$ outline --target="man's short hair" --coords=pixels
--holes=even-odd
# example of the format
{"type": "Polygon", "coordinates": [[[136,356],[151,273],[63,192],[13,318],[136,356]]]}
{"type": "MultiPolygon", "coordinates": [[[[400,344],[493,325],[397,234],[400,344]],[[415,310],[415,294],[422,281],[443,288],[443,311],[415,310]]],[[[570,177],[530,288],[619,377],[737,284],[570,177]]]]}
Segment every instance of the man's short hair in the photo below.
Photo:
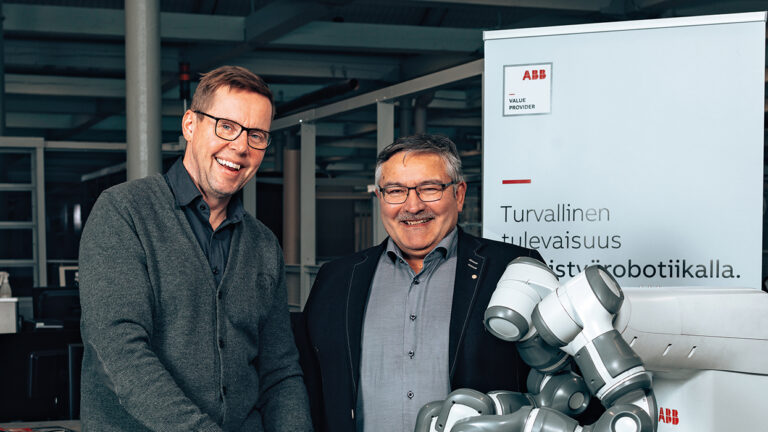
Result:
{"type": "Polygon", "coordinates": [[[375,182],[378,186],[381,178],[381,165],[386,162],[394,155],[400,152],[405,152],[405,154],[416,153],[427,153],[436,154],[443,159],[447,173],[453,182],[459,183],[464,181],[461,161],[456,146],[449,138],[440,135],[418,134],[399,138],[391,144],[386,147],[378,154],[375,172],[375,182]]]}
{"type": "Polygon", "coordinates": [[[273,96],[272,92],[262,78],[245,68],[238,66],[221,66],[211,71],[201,74],[201,78],[195,92],[191,103],[190,110],[206,111],[210,107],[214,95],[219,88],[226,87],[230,89],[239,90],[255,93],[265,96],[269,100],[272,105],[272,115],[274,118],[275,110],[273,96]]]}

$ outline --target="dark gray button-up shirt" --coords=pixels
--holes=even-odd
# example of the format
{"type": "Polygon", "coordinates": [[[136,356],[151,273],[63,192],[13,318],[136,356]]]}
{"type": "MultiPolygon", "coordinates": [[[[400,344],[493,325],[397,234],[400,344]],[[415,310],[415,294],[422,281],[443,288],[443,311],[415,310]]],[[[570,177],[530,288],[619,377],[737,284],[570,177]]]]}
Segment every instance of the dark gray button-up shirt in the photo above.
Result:
{"type": "Polygon", "coordinates": [[[384,254],[380,257],[369,296],[363,326],[360,388],[357,413],[358,429],[362,426],[365,432],[412,432],[418,412],[423,405],[432,401],[445,399],[450,391],[448,364],[449,327],[457,256],[457,230],[455,229],[425,257],[422,270],[416,275],[391,239],[384,254]]]}
{"type": "Polygon", "coordinates": [[[209,262],[210,269],[218,286],[220,283],[227,263],[234,225],[241,221],[245,210],[242,203],[241,192],[236,193],[231,199],[227,208],[227,217],[214,232],[210,224],[210,209],[183,164],[181,156],[164,175],[165,179],[172,191],[178,205],[182,208],[196,238],[209,262]]]}

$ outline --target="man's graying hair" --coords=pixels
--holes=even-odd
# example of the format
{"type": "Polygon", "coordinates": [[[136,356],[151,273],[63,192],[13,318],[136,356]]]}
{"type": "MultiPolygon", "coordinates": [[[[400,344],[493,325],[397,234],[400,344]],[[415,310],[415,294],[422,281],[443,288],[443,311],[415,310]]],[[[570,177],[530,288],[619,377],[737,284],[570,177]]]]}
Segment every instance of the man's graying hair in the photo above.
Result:
{"type": "Polygon", "coordinates": [[[378,154],[375,172],[375,182],[378,186],[381,178],[381,165],[386,162],[394,155],[400,152],[405,152],[406,155],[412,153],[427,153],[436,154],[443,159],[447,173],[453,182],[459,183],[464,181],[461,163],[456,146],[449,138],[439,135],[420,134],[399,138],[391,144],[386,147],[378,154]]]}

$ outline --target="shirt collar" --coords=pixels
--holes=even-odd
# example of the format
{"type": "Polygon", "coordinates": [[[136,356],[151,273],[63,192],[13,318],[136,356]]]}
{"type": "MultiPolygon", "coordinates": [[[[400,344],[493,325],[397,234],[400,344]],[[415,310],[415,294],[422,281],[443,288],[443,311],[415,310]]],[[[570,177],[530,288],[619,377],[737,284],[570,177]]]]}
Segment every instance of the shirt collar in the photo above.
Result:
{"type": "MultiPolygon", "coordinates": [[[[443,258],[447,259],[456,255],[457,251],[458,230],[455,226],[452,231],[441,240],[436,247],[425,256],[425,261],[438,254],[443,258]]],[[[387,243],[386,252],[393,262],[399,258],[404,260],[403,253],[390,237],[387,243]]]]}
{"type": "MultiPolygon", "coordinates": [[[[190,175],[183,164],[183,156],[176,161],[166,173],[165,177],[175,197],[177,204],[181,207],[188,206],[199,199],[202,200],[202,194],[194,183],[190,175]]],[[[239,191],[233,195],[227,207],[227,221],[232,222],[239,222],[242,218],[245,211],[242,201],[242,191],[239,191]]]]}
{"type": "Polygon", "coordinates": [[[179,157],[178,159],[165,174],[166,179],[176,199],[176,203],[180,206],[187,206],[198,197],[202,196],[201,192],[197,188],[183,164],[183,157],[179,157]]]}

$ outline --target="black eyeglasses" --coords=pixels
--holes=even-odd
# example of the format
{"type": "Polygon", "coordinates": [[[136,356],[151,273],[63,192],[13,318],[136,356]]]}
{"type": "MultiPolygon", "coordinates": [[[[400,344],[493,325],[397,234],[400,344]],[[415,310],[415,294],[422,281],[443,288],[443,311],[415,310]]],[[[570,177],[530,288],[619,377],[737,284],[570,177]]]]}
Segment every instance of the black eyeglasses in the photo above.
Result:
{"type": "Polygon", "coordinates": [[[229,141],[233,141],[237,139],[243,131],[246,131],[248,145],[252,148],[262,150],[267,148],[271,141],[271,136],[269,132],[258,128],[247,128],[236,122],[228,119],[215,117],[207,113],[195,109],[195,113],[208,117],[215,120],[215,134],[220,138],[229,141]]]}
{"type": "Polygon", "coordinates": [[[383,187],[379,187],[379,190],[383,196],[384,201],[390,204],[402,204],[407,200],[410,190],[414,190],[421,201],[426,202],[431,202],[438,201],[442,198],[444,190],[450,186],[457,183],[453,181],[449,183],[427,183],[412,187],[396,185],[383,187]]]}

